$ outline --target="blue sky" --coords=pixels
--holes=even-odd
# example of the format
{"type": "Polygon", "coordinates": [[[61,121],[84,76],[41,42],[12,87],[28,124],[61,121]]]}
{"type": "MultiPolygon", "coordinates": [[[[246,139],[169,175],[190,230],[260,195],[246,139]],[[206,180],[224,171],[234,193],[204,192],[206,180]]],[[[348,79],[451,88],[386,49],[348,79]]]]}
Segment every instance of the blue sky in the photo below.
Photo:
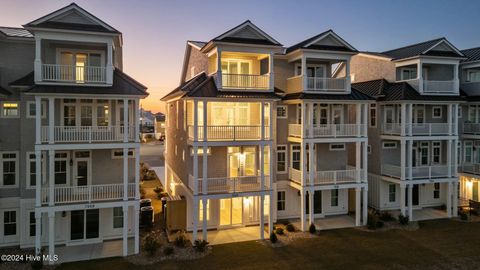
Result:
{"type": "MultiPolygon", "coordinates": [[[[374,0],[370,1],[259,1],[247,0],[239,1],[215,0],[201,1],[163,0],[159,1],[147,0],[140,1],[114,0],[83,0],[76,3],[121,31],[124,36],[124,70],[132,76],[149,87],[151,96],[143,102],[143,106],[157,111],[163,109],[158,99],[178,85],[186,40],[208,40],[249,19],[284,45],[288,46],[331,28],[359,50],[382,51],[422,41],[444,36],[460,49],[480,46],[480,35],[476,29],[480,24],[480,1],[447,1],[443,0],[401,1],[374,0]]],[[[2,9],[0,19],[0,26],[19,26],[64,6],[69,4],[72,0],[2,0],[2,9]]]]}

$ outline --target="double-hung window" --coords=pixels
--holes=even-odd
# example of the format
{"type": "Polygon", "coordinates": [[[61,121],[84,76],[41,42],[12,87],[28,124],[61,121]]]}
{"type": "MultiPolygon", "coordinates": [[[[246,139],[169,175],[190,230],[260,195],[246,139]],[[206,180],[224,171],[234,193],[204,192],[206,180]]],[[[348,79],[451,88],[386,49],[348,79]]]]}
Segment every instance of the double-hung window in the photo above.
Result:
{"type": "Polygon", "coordinates": [[[300,159],[301,155],[300,151],[301,147],[300,145],[292,145],[291,148],[292,164],[292,168],[298,170],[300,170],[300,159]]]}
{"type": "Polygon", "coordinates": [[[372,127],[376,127],[377,125],[377,111],[376,104],[370,104],[369,113],[369,119],[370,117],[369,126],[372,127]]]}
{"type": "Polygon", "coordinates": [[[285,145],[277,145],[277,173],[285,173],[287,170],[287,146],[285,145]]]}
{"type": "Polygon", "coordinates": [[[277,119],[287,119],[288,117],[288,107],[285,105],[280,105],[278,106],[277,107],[277,119]]]}
{"type": "Polygon", "coordinates": [[[395,202],[396,200],[396,184],[389,184],[389,202],[395,202]]]}
{"type": "Polygon", "coordinates": [[[433,196],[434,199],[439,199],[440,197],[440,183],[434,183],[434,187],[433,196]]]}
{"type": "Polygon", "coordinates": [[[55,185],[63,185],[67,184],[68,174],[68,164],[67,166],[68,158],[68,153],[55,153],[54,170],[54,179],[55,185]]]}
{"type": "Polygon", "coordinates": [[[440,164],[441,162],[441,142],[433,142],[432,145],[432,159],[433,157],[432,163],[435,164],[440,164]]]}
{"type": "MultiPolygon", "coordinates": [[[[27,184],[27,188],[31,188],[35,187],[37,181],[36,170],[36,156],[34,152],[27,152],[26,175],[27,184]]],[[[42,154],[41,165],[41,171],[43,177],[45,174],[45,162],[44,157],[42,154]]]]}
{"type": "Polygon", "coordinates": [[[123,211],[122,207],[117,207],[113,208],[113,228],[123,228],[123,211]]]}
{"type": "Polygon", "coordinates": [[[18,152],[0,152],[0,186],[7,187],[15,187],[18,182],[18,163],[19,157],[18,152]]]}
{"type": "Polygon", "coordinates": [[[286,192],[284,191],[278,191],[277,194],[277,211],[284,211],[286,208],[286,192]]]}
{"type": "Polygon", "coordinates": [[[4,235],[7,236],[12,235],[16,235],[17,233],[16,211],[4,211],[4,235]]]}

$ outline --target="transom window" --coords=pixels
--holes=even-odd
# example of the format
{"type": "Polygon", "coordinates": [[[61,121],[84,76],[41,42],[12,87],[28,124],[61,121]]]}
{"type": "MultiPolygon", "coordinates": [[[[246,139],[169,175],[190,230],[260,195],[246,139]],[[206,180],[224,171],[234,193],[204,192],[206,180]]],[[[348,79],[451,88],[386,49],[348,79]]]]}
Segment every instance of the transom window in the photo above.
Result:
{"type": "Polygon", "coordinates": [[[396,149],[397,147],[397,142],[391,141],[385,141],[387,142],[383,142],[383,144],[382,148],[385,149],[396,149]]]}

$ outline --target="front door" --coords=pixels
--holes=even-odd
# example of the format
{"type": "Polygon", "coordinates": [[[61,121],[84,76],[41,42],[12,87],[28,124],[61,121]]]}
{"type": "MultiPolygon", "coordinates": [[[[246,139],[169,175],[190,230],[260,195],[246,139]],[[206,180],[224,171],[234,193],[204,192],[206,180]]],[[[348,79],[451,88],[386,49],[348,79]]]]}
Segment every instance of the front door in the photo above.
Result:
{"type": "Polygon", "coordinates": [[[255,147],[228,147],[228,178],[236,177],[247,176],[252,176],[256,175],[256,154],[255,147]]]}
{"type": "Polygon", "coordinates": [[[220,199],[220,226],[224,227],[237,226],[243,224],[243,197],[238,197],[236,198],[220,199]]]}
{"type": "Polygon", "coordinates": [[[86,151],[85,152],[81,151],[83,152],[76,152],[75,154],[74,167],[74,185],[77,186],[86,186],[91,184],[91,171],[90,152],[86,151]]]}
{"type": "MultiPolygon", "coordinates": [[[[414,206],[418,206],[419,204],[419,190],[418,185],[413,185],[412,196],[412,205],[414,206]]],[[[408,206],[408,190],[405,194],[405,206],[408,206]]]]}
{"type": "Polygon", "coordinates": [[[70,240],[77,240],[94,239],[99,237],[99,209],[92,209],[90,210],[79,210],[71,211],[71,220],[70,229],[71,235],[70,240]]]}
{"type": "MultiPolygon", "coordinates": [[[[314,193],[313,210],[314,214],[321,214],[322,212],[322,191],[315,191],[314,193]]],[[[307,214],[309,214],[309,195],[308,191],[305,197],[306,213],[307,214]]]]}

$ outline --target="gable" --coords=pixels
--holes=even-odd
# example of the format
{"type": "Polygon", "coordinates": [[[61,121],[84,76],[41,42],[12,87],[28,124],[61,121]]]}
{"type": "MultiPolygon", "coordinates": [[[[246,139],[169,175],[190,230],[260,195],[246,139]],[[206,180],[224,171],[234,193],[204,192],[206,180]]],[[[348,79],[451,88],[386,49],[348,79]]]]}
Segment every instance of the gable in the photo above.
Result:
{"type": "Polygon", "coordinates": [[[429,50],[432,51],[447,51],[454,52],[454,50],[449,46],[443,42],[435,46],[431,49],[429,50]]]}
{"type": "Polygon", "coordinates": [[[261,35],[250,26],[249,27],[248,25],[243,28],[235,32],[230,35],[227,36],[230,37],[239,38],[254,39],[260,39],[267,40],[266,38],[261,35]]]}
{"type": "Polygon", "coordinates": [[[65,23],[78,24],[89,24],[100,25],[85,16],[81,14],[77,11],[76,10],[72,10],[65,13],[50,19],[50,21],[55,22],[65,23]]]}
{"type": "Polygon", "coordinates": [[[344,45],[332,36],[330,35],[329,35],[322,39],[321,39],[310,45],[327,46],[345,47],[344,45]]]}
{"type": "Polygon", "coordinates": [[[281,46],[281,44],[263,31],[248,20],[243,23],[233,28],[217,37],[212,40],[216,41],[220,41],[242,43],[252,43],[257,44],[270,45],[281,46]]]}

